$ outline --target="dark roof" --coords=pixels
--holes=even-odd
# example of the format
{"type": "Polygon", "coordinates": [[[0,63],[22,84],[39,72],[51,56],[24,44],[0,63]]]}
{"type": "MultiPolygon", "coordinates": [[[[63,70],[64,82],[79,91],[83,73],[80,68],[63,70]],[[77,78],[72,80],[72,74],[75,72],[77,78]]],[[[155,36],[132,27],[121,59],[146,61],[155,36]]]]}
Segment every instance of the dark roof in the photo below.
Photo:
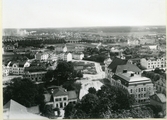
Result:
{"type": "Polygon", "coordinates": [[[71,99],[77,99],[77,95],[75,91],[68,91],[68,97],[69,101],[71,99]]]}
{"type": "Polygon", "coordinates": [[[53,95],[54,96],[61,96],[68,95],[67,91],[63,88],[62,87],[58,87],[60,88],[54,90],[53,95]]]}
{"type": "Polygon", "coordinates": [[[123,60],[119,58],[115,57],[111,63],[108,67],[109,68],[113,70],[111,71],[116,71],[116,67],[119,65],[125,65],[127,62],[127,60],[123,60]]]}
{"type": "Polygon", "coordinates": [[[156,93],[158,94],[155,94],[149,97],[153,99],[154,99],[153,96],[155,96],[161,101],[159,102],[165,103],[166,102],[166,98],[164,94],[160,93],[156,93]]]}
{"type": "Polygon", "coordinates": [[[124,68],[125,69],[128,71],[137,72],[141,72],[141,71],[137,66],[133,64],[128,63],[124,65],[119,65],[116,67],[117,68],[113,70],[114,73],[123,72],[124,68]]]}

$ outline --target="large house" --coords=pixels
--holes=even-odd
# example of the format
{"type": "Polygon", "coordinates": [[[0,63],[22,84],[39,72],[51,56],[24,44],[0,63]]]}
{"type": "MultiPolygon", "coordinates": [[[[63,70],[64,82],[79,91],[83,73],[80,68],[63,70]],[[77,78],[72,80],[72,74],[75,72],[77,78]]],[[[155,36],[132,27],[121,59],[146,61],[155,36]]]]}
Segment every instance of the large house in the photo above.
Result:
{"type": "Polygon", "coordinates": [[[142,75],[135,74],[135,73],[131,71],[123,70],[121,74],[120,72],[113,75],[111,79],[109,79],[112,85],[117,86],[123,87],[123,88],[127,89],[129,93],[134,95],[135,97],[135,104],[138,104],[149,103],[149,96],[154,94],[154,89],[152,81],[151,82],[150,78],[140,76],[142,75]]]}
{"type": "Polygon", "coordinates": [[[84,58],[84,54],[82,53],[72,53],[72,58],[76,60],[82,60],[84,58]]]}
{"type": "Polygon", "coordinates": [[[164,56],[165,57],[157,58],[153,57],[147,58],[142,58],[140,61],[141,66],[146,68],[149,69],[162,68],[166,68],[166,57],[164,56]]]}
{"type": "Polygon", "coordinates": [[[4,47],[4,51],[7,52],[14,52],[12,51],[16,48],[15,47],[14,45],[7,45],[5,46],[4,47]]]}
{"type": "Polygon", "coordinates": [[[49,55],[48,53],[41,52],[37,52],[35,56],[35,58],[36,60],[45,61],[48,59],[49,55]]]}
{"type": "Polygon", "coordinates": [[[3,106],[3,119],[9,119],[7,120],[12,119],[38,119],[43,120],[48,119],[48,118],[41,116],[40,116],[38,112],[39,112],[39,110],[35,111],[37,110],[34,111],[33,109],[27,108],[24,106],[20,104],[13,100],[11,100],[3,106]]]}
{"type": "Polygon", "coordinates": [[[75,91],[65,91],[67,90],[59,86],[52,86],[54,87],[49,87],[47,93],[44,94],[45,98],[45,100],[46,104],[50,104],[53,105],[53,108],[59,108],[63,109],[64,107],[68,105],[68,103],[72,103],[74,104],[76,103],[78,99],[77,95],[75,91]]]}
{"type": "Polygon", "coordinates": [[[66,44],[62,46],[56,46],[55,49],[56,52],[67,52],[67,48],[66,44]]]}
{"type": "Polygon", "coordinates": [[[70,53],[64,52],[66,53],[62,53],[58,54],[58,60],[71,61],[72,59],[72,54],[70,53]]]}

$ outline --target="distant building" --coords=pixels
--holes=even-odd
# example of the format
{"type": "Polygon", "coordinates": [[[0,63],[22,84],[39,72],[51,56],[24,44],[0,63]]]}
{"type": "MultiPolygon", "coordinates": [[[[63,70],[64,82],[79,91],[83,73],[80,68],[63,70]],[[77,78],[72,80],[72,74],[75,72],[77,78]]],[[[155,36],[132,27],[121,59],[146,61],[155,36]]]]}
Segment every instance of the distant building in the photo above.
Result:
{"type": "Polygon", "coordinates": [[[154,90],[152,80],[151,82],[150,78],[140,76],[142,75],[135,74],[135,73],[131,71],[123,70],[122,73],[118,73],[114,74],[112,78],[110,79],[109,79],[112,85],[117,86],[123,87],[123,88],[128,90],[129,93],[134,95],[135,97],[135,104],[140,104],[147,103],[151,102],[149,100],[149,96],[154,94],[154,90]]]}
{"type": "Polygon", "coordinates": [[[135,40],[137,39],[133,40],[128,39],[127,42],[128,45],[131,46],[135,46],[140,44],[140,40],[135,40]]]}
{"type": "Polygon", "coordinates": [[[108,58],[104,60],[105,68],[105,77],[108,78],[108,67],[112,61],[110,57],[110,54],[108,52],[108,58]]]}
{"type": "Polygon", "coordinates": [[[67,48],[66,44],[63,46],[56,46],[55,49],[56,52],[67,52],[67,48]]]}
{"type": "Polygon", "coordinates": [[[76,46],[74,49],[75,52],[83,52],[85,48],[84,46],[76,46]]]}
{"type": "Polygon", "coordinates": [[[4,77],[9,75],[9,67],[8,67],[4,65],[2,67],[2,76],[4,77]]]}
{"type": "Polygon", "coordinates": [[[41,82],[43,78],[44,78],[46,73],[48,72],[46,71],[38,71],[34,72],[26,72],[23,74],[23,78],[26,78],[31,80],[32,81],[37,82],[41,82]]]}
{"type": "Polygon", "coordinates": [[[151,96],[150,97],[150,104],[156,107],[160,107],[161,111],[165,116],[166,114],[166,98],[164,94],[160,93],[156,94],[155,94],[151,96]]]}
{"type": "Polygon", "coordinates": [[[149,44],[147,45],[142,45],[143,48],[149,48],[151,50],[158,50],[159,48],[159,46],[155,44],[149,44]]]}
{"type": "Polygon", "coordinates": [[[84,58],[84,54],[82,53],[72,53],[72,58],[76,60],[82,60],[84,58]]]}
{"type": "Polygon", "coordinates": [[[153,57],[147,58],[142,58],[140,61],[141,66],[146,68],[149,69],[162,68],[166,68],[166,57],[164,56],[165,57],[157,58],[153,57]]]}
{"type": "Polygon", "coordinates": [[[70,53],[65,52],[67,53],[62,53],[58,54],[58,60],[71,61],[72,59],[72,54],[70,53]]]}
{"type": "Polygon", "coordinates": [[[15,46],[13,45],[5,45],[4,47],[4,51],[7,52],[13,52],[13,51],[15,48],[15,46]]]}
{"type": "Polygon", "coordinates": [[[49,56],[49,54],[48,53],[38,52],[37,52],[35,56],[35,59],[38,60],[43,61],[47,61],[47,60],[49,56]]]}

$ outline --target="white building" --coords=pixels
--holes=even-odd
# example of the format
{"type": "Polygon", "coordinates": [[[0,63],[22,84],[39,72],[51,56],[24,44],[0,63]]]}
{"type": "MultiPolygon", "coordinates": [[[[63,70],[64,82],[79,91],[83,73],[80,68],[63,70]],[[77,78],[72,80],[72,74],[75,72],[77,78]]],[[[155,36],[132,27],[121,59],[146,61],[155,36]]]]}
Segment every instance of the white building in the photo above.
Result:
{"type": "Polygon", "coordinates": [[[82,60],[84,58],[84,54],[82,53],[72,53],[72,58],[76,60],[82,60]]]}
{"type": "Polygon", "coordinates": [[[118,73],[114,74],[114,76],[110,80],[111,84],[115,86],[119,86],[124,88],[128,90],[129,93],[134,95],[135,97],[135,101],[136,99],[135,103],[137,104],[148,103],[150,102],[149,97],[150,96],[154,94],[154,89],[152,81],[151,82],[150,78],[140,76],[142,75],[134,74],[136,73],[129,71],[125,70],[121,73],[118,73]]]}
{"type": "Polygon", "coordinates": [[[141,66],[146,68],[149,69],[162,68],[166,68],[166,57],[157,58],[151,57],[149,58],[142,58],[140,61],[141,66]]]}
{"type": "Polygon", "coordinates": [[[48,53],[37,52],[35,56],[35,58],[36,60],[45,61],[48,59],[49,55],[48,53]]]}
{"type": "Polygon", "coordinates": [[[63,46],[56,46],[55,49],[56,52],[67,52],[67,48],[66,44],[63,46]]]}
{"type": "Polygon", "coordinates": [[[72,54],[70,53],[65,52],[67,53],[62,53],[58,54],[58,60],[71,61],[72,59],[72,54]]]}

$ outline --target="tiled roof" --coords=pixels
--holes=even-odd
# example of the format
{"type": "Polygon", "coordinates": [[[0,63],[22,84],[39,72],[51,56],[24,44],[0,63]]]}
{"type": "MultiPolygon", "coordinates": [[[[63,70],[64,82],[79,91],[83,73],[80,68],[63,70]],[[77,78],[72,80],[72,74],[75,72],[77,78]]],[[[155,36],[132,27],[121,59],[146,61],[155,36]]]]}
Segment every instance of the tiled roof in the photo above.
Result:
{"type": "Polygon", "coordinates": [[[71,99],[77,99],[77,95],[75,91],[68,91],[68,97],[69,101],[71,99]]]}
{"type": "Polygon", "coordinates": [[[119,58],[115,57],[111,63],[108,67],[109,68],[113,70],[111,71],[115,71],[116,67],[119,65],[125,65],[127,62],[127,60],[123,60],[119,58]]]}
{"type": "Polygon", "coordinates": [[[124,69],[128,70],[127,71],[140,72],[142,71],[137,67],[137,66],[133,64],[128,63],[124,65],[119,65],[115,68],[117,69],[114,69],[113,73],[114,71],[114,73],[123,72],[124,69]]]}
{"type": "Polygon", "coordinates": [[[59,96],[68,95],[67,91],[63,88],[62,87],[58,87],[60,88],[54,90],[53,95],[54,96],[59,96]]]}

